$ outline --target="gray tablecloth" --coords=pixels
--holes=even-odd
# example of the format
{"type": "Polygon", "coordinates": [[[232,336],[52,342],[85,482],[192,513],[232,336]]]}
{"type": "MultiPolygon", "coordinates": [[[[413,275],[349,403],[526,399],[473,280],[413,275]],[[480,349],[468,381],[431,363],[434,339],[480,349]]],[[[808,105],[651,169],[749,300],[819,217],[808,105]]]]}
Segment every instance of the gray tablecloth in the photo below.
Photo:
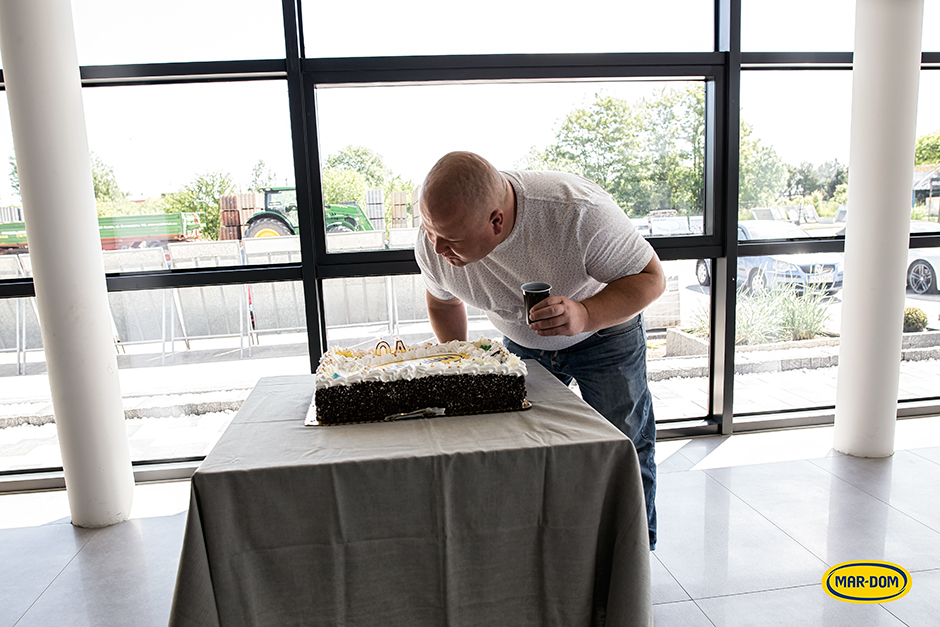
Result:
{"type": "Polygon", "coordinates": [[[536,363],[529,361],[528,396],[534,407],[526,411],[329,427],[302,426],[314,388],[312,375],[263,378],[192,479],[191,501],[170,621],[170,626],[451,626],[535,626],[652,625],[649,556],[644,499],[635,449],[630,441],[536,363]]]}

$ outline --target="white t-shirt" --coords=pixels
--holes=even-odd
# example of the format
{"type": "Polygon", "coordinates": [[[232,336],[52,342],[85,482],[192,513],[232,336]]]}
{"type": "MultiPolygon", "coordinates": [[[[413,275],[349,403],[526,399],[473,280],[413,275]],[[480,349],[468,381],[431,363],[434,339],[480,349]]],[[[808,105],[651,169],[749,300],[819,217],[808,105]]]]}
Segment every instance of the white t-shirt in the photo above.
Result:
{"type": "Polygon", "coordinates": [[[442,301],[456,297],[467,304],[485,311],[492,324],[504,335],[522,346],[542,350],[559,350],[573,345],[592,335],[585,332],[574,336],[541,337],[526,324],[521,284],[528,282],[546,282],[552,286],[551,293],[580,301],[596,294],[611,281],[640,272],[652,259],[654,251],[610,195],[594,183],[577,175],[555,172],[505,172],[516,193],[516,213],[514,226],[509,236],[484,258],[460,268],[451,265],[434,251],[423,229],[419,231],[415,252],[428,292],[442,301]]]}

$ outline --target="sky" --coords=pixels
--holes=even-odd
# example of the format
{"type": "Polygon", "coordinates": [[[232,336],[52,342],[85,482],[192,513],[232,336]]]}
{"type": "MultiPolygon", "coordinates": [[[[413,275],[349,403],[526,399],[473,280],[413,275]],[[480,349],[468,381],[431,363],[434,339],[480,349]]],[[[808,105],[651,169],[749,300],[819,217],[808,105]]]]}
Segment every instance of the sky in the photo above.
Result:
{"type": "MultiPolygon", "coordinates": [[[[711,47],[711,0],[629,1],[582,0],[576,13],[559,1],[479,0],[468,13],[465,3],[413,0],[407,3],[309,0],[303,4],[307,53],[327,56],[541,52],[696,51],[711,47]]],[[[662,89],[663,83],[622,82],[510,83],[468,85],[337,87],[318,90],[319,138],[322,158],[349,145],[364,145],[381,154],[392,171],[417,184],[438,156],[455,149],[475,150],[506,170],[520,166],[530,149],[547,147],[567,113],[591,103],[597,93],[634,101],[662,89]]],[[[281,183],[294,182],[285,82],[276,82],[89,88],[83,94],[90,150],[113,169],[121,189],[138,198],[175,191],[203,173],[226,171],[241,188],[249,185],[252,166],[261,158],[281,183]]],[[[116,0],[72,0],[79,64],[84,65],[284,57],[280,0],[170,0],[127,3],[116,0]]],[[[742,78],[742,118],[754,128],[754,136],[773,147],[786,163],[848,161],[852,72],[820,72],[747,72],[742,78]]],[[[851,50],[854,33],[854,0],[742,0],[742,46],[744,50],[851,50]]],[[[922,73],[917,135],[940,130],[940,72],[922,73]]],[[[17,202],[8,181],[8,157],[14,153],[4,95],[0,95],[0,206],[17,202]]],[[[925,0],[925,25],[940,19],[940,0],[925,0]]],[[[926,29],[924,49],[940,50],[940,34],[926,29]]]]}

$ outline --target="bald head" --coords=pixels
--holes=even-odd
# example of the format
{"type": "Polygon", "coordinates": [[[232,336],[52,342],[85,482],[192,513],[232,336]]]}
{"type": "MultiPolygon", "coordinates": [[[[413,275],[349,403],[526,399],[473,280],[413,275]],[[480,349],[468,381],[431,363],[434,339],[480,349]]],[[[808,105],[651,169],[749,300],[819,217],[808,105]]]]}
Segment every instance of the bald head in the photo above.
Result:
{"type": "Polygon", "coordinates": [[[449,153],[441,158],[430,170],[423,183],[421,200],[422,210],[440,218],[442,214],[452,215],[457,212],[464,214],[473,221],[489,219],[491,212],[497,208],[505,207],[512,192],[507,180],[495,167],[482,157],[470,152],[459,151],[449,153]]]}
{"type": "Polygon", "coordinates": [[[423,228],[427,238],[437,254],[443,256],[452,266],[461,267],[482,259],[510,235],[515,219],[515,197],[508,179],[483,158],[470,152],[452,152],[441,158],[433,167],[425,179],[420,202],[423,228]]]}

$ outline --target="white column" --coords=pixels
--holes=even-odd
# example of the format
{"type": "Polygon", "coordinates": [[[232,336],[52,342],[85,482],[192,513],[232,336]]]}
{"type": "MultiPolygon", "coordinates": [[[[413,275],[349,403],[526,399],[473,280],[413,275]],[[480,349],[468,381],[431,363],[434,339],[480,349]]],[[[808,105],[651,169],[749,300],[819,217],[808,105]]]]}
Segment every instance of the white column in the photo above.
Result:
{"type": "Polygon", "coordinates": [[[854,62],[847,223],[840,351],[835,420],[834,449],[859,457],[883,457],[893,455],[899,377],[914,150],[923,9],[923,0],[857,0],[854,62]]]}
{"type": "Polygon", "coordinates": [[[71,11],[70,0],[3,0],[0,4],[0,48],[39,315],[65,477],[73,524],[82,527],[99,527],[121,522],[129,517],[134,487],[103,267],[71,11]]]}

